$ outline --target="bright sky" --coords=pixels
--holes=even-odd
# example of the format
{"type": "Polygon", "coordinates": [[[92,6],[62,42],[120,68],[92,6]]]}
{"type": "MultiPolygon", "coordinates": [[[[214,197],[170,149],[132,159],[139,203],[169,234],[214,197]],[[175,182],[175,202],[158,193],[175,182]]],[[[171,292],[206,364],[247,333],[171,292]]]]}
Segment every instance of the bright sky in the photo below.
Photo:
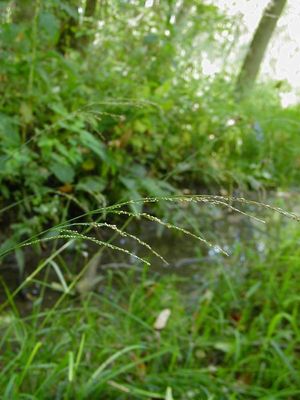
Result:
{"type": "MultiPolygon", "coordinates": [[[[260,74],[260,78],[269,77],[276,80],[287,80],[291,87],[289,91],[282,93],[282,104],[285,106],[300,102],[300,0],[288,0],[284,13],[278,21],[277,28],[268,47],[266,56],[262,65],[260,74]]],[[[218,5],[230,15],[242,19],[243,23],[246,27],[248,32],[240,36],[235,48],[235,50],[241,46],[249,43],[260,19],[264,8],[269,2],[269,0],[207,0],[207,3],[218,5]]]]}

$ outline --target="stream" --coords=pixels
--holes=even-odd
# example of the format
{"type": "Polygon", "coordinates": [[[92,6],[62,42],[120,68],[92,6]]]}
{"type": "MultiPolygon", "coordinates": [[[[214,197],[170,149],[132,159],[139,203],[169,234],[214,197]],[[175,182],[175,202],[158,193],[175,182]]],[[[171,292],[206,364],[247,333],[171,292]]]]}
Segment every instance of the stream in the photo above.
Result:
{"type": "MultiPolygon", "coordinates": [[[[288,223],[289,219],[273,211],[252,205],[244,205],[240,208],[244,213],[255,216],[255,219],[227,208],[208,204],[172,204],[169,211],[172,223],[181,229],[168,228],[162,224],[142,218],[131,222],[125,231],[139,238],[127,237],[117,237],[111,244],[128,249],[131,254],[126,254],[106,247],[101,256],[95,259],[95,265],[82,276],[90,284],[84,290],[102,290],[108,271],[117,270],[128,271],[133,269],[141,270],[145,267],[136,257],[143,258],[151,264],[147,275],[159,280],[159,276],[175,274],[183,279],[182,289],[189,292],[196,291],[200,283],[203,287],[208,279],[214,279],[220,273],[231,275],[247,273],[248,260],[253,254],[262,261],[271,247],[278,243],[280,230],[288,223]],[[182,232],[182,228],[190,231],[208,241],[210,245],[182,232]],[[148,244],[161,258],[151,252],[147,246],[140,243],[140,240],[148,244]],[[265,223],[258,221],[256,218],[264,219],[265,223]],[[228,256],[224,255],[222,251],[228,252],[228,256]],[[162,258],[168,262],[163,262],[162,258]]],[[[97,245],[75,240],[67,249],[56,258],[49,261],[46,267],[20,291],[14,300],[17,307],[24,314],[30,312],[34,302],[42,296],[43,306],[51,307],[70,283],[99,249],[97,245]],[[47,282],[45,289],[41,289],[43,280],[47,282]]],[[[20,285],[20,274],[15,257],[12,253],[0,263],[0,272],[3,282],[0,288],[0,303],[7,301],[7,290],[11,293],[20,285]]],[[[269,194],[262,202],[299,214],[300,193],[296,191],[285,193],[280,192],[269,194]]],[[[30,247],[25,249],[25,276],[29,276],[48,257],[54,252],[50,245],[41,254],[30,247]]],[[[114,232],[106,228],[97,238],[107,242],[114,232]]],[[[58,248],[65,242],[58,242],[58,248]]],[[[171,220],[167,217],[164,223],[171,220]]]]}

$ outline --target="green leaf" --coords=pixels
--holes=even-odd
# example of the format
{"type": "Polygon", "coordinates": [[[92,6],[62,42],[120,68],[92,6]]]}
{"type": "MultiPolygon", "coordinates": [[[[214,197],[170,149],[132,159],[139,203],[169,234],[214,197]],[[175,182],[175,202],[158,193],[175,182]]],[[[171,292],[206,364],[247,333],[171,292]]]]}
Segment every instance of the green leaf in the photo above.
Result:
{"type": "Polygon", "coordinates": [[[31,105],[25,102],[22,102],[20,106],[20,112],[22,119],[26,125],[32,122],[33,118],[32,108],[31,105]]]}
{"type": "Polygon", "coordinates": [[[155,94],[159,96],[163,96],[169,93],[170,90],[172,85],[172,83],[169,79],[169,81],[166,81],[160,86],[155,90],[155,94]]]}
{"type": "Polygon", "coordinates": [[[136,121],[135,121],[133,125],[134,125],[134,130],[140,133],[145,133],[149,128],[146,122],[145,124],[145,121],[139,120],[138,120],[136,121]]]}
{"type": "Polygon", "coordinates": [[[120,180],[128,190],[132,191],[136,190],[136,181],[135,179],[131,179],[126,177],[120,177],[120,180]]]}
{"type": "Polygon", "coordinates": [[[39,16],[39,26],[40,30],[45,32],[45,34],[49,40],[54,41],[58,38],[59,34],[59,29],[60,25],[59,21],[53,14],[46,12],[42,12],[39,16]]]}
{"type": "Polygon", "coordinates": [[[145,189],[150,195],[155,196],[164,196],[170,194],[171,192],[175,192],[175,190],[171,185],[166,182],[160,181],[158,179],[148,178],[144,178],[139,182],[141,187],[145,189]]]}
{"type": "Polygon", "coordinates": [[[50,165],[50,169],[51,171],[56,177],[58,179],[63,183],[71,183],[73,180],[75,175],[75,171],[74,170],[70,165],[66,164],[56,163],[54,163],[50,165]]]}
{"type": "Polygon", "coordinates": [[[82,178],[76,186],[76,189],[79,190],[87,192],[91,192],[100,193],[103,191],[106,186],[106,181],[103,179],[99,177],[84,177],[86,178],[82,178]]]}
{"type": "Polygon", "coordinates": [[[3,172],[5,168],[6,162],[8,158],[7,156],[0,156],[0,171],[3,172]]]}
{"type": "Polygon", "coordinates": [[[102,160],[107,161],[108,158],[106,149],[104,144],[90,133],[88,131],[82,130],[80,133],[80,140],[82,145],[88,148],[100,157],[102,160]]]}
{"type": "Polygon", "coordinates": [[[21,144],[20,136],[18,131],[17,122],[14,117],[13,119],[12,117],[0,113],[0,137],[4,148],[15,148],[20,146],[21,144]]]}
{"type": "Polygon", "coordinates": [[[171,387],[167,387],[165,396],[165,400],[174,400],[172,392],[172,388],[171,387]]]}
{"type": "MultiPolygon", "coordinates": [[[[125,177],[120,177],[120,180],[126,188],[127,190],[125,196],[124,196],[126,200],[138,200],[142,199],[142,197],[138,191],[136,187],[136,180],[125,177]]],[[[143,203],[138,201],[135,203],[131,203],[129,206],[133,213],[137,214],[142,212],[143,204],[143,203]]]]}
{"type": "Polygon", "coordinates": [[[78,13],[76,9],[77,8],[73,6],[68,4],[67,2],[60,2],[60,8],[69,16],[77,20],[78,18],[78,13]]]}
{"type": "Polygon", "coordinates": [[[148,44],[154,44],[159,40],[159,36],[155,34],[151,33],[144,36],[144,44],[150,45],[148,44]]]}

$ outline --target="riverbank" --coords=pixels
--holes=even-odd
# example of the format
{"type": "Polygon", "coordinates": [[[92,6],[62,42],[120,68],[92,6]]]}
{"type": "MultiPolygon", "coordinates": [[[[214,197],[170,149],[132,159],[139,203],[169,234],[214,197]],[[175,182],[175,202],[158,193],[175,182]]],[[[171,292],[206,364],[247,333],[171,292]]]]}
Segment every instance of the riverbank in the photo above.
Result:
{"type": "MultiPolygon", "coordinates": [[[[232,249],[230,257],[211,257],[208,263],[195,260],[189,265],[181,265],[178,270],[163,272],[133,262],[130,268],[108,268],[94,292],[58,296],[51,307],[42,306],[47,283],[43,287],[38,297],[32,300],[30,313],[22,317],[7,289],[10,307],[1,313],[0,322],[1,335],[0,384],[4,399],[18,398],[43,399],[156,399],[296,399],[300,396],[299,375],[299,352],[300,334],[298,321],[299,309],[299,224],[295,222],[284,223],[275,216],[263,235],[263,245],[254,246],[258,236],[250,237],[248,227],[232,249]],[[157,330],[157,319],[160,315],[163,321],[157,330]]],[[[170,254],[176,249],[176,240],[169,244],[170,254]]],[[[178,248],[184,249],[178,237],[178,248]]],[[[194,244],[199,257],[199,248],[194,244]]]]}

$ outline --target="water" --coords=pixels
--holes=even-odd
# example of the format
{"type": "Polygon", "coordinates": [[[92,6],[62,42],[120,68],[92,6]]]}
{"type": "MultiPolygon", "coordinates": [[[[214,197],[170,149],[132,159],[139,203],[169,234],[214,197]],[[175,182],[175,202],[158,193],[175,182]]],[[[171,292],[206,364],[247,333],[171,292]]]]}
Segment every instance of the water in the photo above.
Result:
{"type": "MultiPolygon", "coordinates": [[[[148,273],[157,278],[162,275],[175,274],[184,279],[183,290],[196,290],[199,284],[203,285],[208,279],[212,279],[220,273],[243,275],[247,269],[247,261],[253,253],[258,259],[263,260],[271,243],[276,245],[279,236],[278,231],[287,220],[275,213],[252,206],[243,206],[242,210],[257,217],[267,220],[265,224],[246,216],[227,209],[208,205],[189,205],[183,204],[170,210],[174,224],[192,231],[197,235],[203,237],[213,245],[208,246],[202,242],[175,229],[167,229],[161,225],[153,222],[144,220],[134,221],[128,226],[127,231],[146,242],[169,263],[166,264],[137,241],[128,237],[118,237],[112,244],[126,248],[130,251],[131,256],[107,248],[95,266],[84,275],[85,280],[92,283],[87,290],[100,290],[109,270],[143,270],[143,264],[136,260],[134,255],[151,262],[148,273]],[[220,248],[227,252],[229,256],[223,254],[220,248]]],[[[55,303],[64,290],[98,249],[95,245],[76,241],[56,259],[52,260],[47,267],[24,288],[15,299],[17,306],[25,313],[29,312],[34,302],[41,297],[43,291],[43,304],[48,307],[55,303]],[[43,289],[42,281],[47,281],[47,286],[43,289]]],[[[7,291],[13,292],[20,284],[20,276],[15,258],[12,254],[3,261],[0,270],[6,289],[0,287],[0,300],[2,304],[7,298],[7,291]]],[[[281,206],[290,211],[298,211],[300,196],[298,192],[284,194],[278,193],[268,197],[267,203],[281,206]]],[[[33,272],[42,260],[50,256],[51,248],[41,254],[36,254],[33,249],[27,248],[25,254],[25,272],[27,276],[33,272]]],[[[105,229],[101,240],[109,240],[112,234],[110,229],[105,229]]]]}

